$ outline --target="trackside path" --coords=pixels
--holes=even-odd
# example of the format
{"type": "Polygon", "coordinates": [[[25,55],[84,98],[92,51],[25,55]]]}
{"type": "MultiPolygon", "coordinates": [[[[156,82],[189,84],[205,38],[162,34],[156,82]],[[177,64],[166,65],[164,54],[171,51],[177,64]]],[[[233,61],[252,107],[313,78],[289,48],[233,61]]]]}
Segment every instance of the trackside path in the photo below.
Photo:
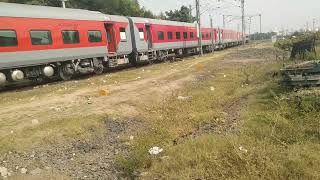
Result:
{"type": "Polygon", "coordinates": [[[0,94],[0,167],[5,167],[13,178],[43,178],[50,177],[54,179],[68,178],[89,179],[115,179],[121,176],[131,177],[136,176],[149,178],[138,169],[145,165],[131,166],[131,161],[125,158],[134,151],[138,152],[145,149],[131,149],[140,146],[144,143],[147,149],[152,144],[157,144],[165,146],[172,143],[176,145],[182,144],[188,140],[207,134],[217,133],[221,134],[230,133],[237,133],[240,119],[240,110],[246,105],[247,97],[262,86],[261,82],[255,82],[250,74],[255,74],[258,67],[267,67],[274,62],[271,48],[269,44],[262,44],[230,49],[209,54],[201,58],[191,57],[177,62],[157,64],[135,68],[88,78],[55,84],[38,86],[30,90],[4,92],[0,94]],[[262,49],[262,57],[260,53],[252,55],[252,49],[262,49]],[[101,91],[107,93],[101,96],[101,91]],[[160,138],[164,142],[158,142],[160,138]],[[211,103],[207,104],[209,98],[211,103]]]}

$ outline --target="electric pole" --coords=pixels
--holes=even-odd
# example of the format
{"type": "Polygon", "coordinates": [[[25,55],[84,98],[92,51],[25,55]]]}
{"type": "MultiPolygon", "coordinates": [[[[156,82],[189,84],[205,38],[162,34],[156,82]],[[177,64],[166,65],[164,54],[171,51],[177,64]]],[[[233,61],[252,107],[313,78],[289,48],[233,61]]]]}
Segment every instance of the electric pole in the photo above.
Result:
{"type": "Polygon", "coordinates": [[[225,15],[223,15],[223,28],[226,28],[225,19],[225,15]]]}
{"type": "Polygon", "coordinates": [[[193,6],[189,5],[189,14],[190,22],[191,24],[193,20],[192,17],[192,7],[193,6]]]}
{"type": "Polygon", "coordinates": [[[249,25],[248,29],[249,27],[249,37],[251,34],[251,29],[252,17],[249,17],[248,21],[249,19],[248,25],[249,25]]]}
{"type": "Polygon", "coordinates": [[[313,19],[313,32],[315,32],[315,25],[316,21],[317,20],[313,19]]]}
{"type": "Polygon", "coordinates": [[[211,32],[211,36],[210,36],[212,43],[212,50],[211,48],[213,54],[214,50],[214,38],[213,40],[214,35],[213,24],[213,20],[211,15],[210,13],[210,18],[211,32]]]}
{"type": "Polygon", "coordinates": [[[65,2],[69,0],[60,0],[62,3],[62,8],[66,8],[66,6],[65,2]]]}
{"type": "Polygon", "coordinates": [[[203,55],[202,42],[201,24],[201,20],[200,15],[201,17],[200,10],[200,0],[195,0],[196,2],[196,8],[197,24],[197,28],[198,34],[197,32],[198,37],[198,41],[200,50],[200,56],[202,56],[203,55]]]}
{"type": "Polygon", "coordinates": [[[262,16],[263,15],[259,14],[260,28],[260,34],[262,34],[262,16]]]}
{"type": "Polygon", "coordinates": [[[242,42],[244,46],[246,41],[245,32],[245,6],[244,2],[245,4],[244,0],[241,0],[241,4],[242,14],[242,42]]]}

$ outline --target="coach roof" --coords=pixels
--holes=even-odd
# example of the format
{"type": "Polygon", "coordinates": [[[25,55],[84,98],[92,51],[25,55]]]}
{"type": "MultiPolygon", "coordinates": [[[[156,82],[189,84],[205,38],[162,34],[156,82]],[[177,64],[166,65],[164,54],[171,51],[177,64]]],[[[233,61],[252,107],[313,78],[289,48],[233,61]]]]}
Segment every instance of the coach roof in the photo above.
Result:
{"type": "Polygon", "coordinates": [[[99,12],[92,11],[86,10],[75,9],[63,8],[53,7],[43,6],[27,5],[23,4],[7,3],[0,3],[0,18],[1,16],[10,17],[18,17],[39,18],[60,19],[84,20],[101,21],[105,21],[105,15],[99,12]]]}
{"type": "Polygon", "coordinates": [[[148,23],[152,24],[167,25],[179,26],[190,27],[195,27],[195,24],[182,22],[174,21],[162,20],[158,19],[154,19],[138,17],[132,17],[132,20],[137,23],[148,23]]]}

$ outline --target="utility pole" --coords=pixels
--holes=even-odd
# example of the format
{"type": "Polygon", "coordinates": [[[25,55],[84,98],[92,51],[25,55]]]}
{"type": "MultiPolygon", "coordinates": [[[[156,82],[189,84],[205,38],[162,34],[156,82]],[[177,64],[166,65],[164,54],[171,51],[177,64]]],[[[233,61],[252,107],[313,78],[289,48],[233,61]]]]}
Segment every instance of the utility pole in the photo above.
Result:
{"type": "Polygon", "coordinates": [[[211,38],[210,36],[212,43],[212,49],[211,49],[213,54],[214,51],[214,47],[215,49],[214,44],[214,38],[213,40],[214,35],[213,24],[213,20],[211,15],[210,13],[210,18],[211,32],[211,38]]]}
{"type": "Polygon", "coordinates": [[[201,21],[200,6],[200,0],[195,0],[196,2],[196,10],[197,22],[198,40],[200,51],[200,56],[203,56],[202,41],[201,25],[201,21]]]}
{"type": "Polygon", "coordinates": [[[60,0],[62,3],[62,8],[66,8],[66,6],[65,2],[69,0],[60,0]]]}
{"type": "Polygon", "coordinates": [[[245,32],[245,6],[244,2],[245,4],[244,0],[241,0],[241,4],[242,14],[242,43],[244,46],[246,41],[245,32]]]}
{"type": "Polygon", "coordinates": [[[190,22],[192,22],[193,21],[192,16],[192,7],[193,6],[189,5],[189,14],[190,22]]]}
{"type": "Polygon", "coordinates": [[[226,28],[225,19],[225,15],[223,15],[223,28],[226,28]]]}
{"type": "Polygon", "coordinates": [[[263,15],[259,14],[259,18],[260,26],[260,34],[262,34],[262,16],[263,15]]]}
{"type": "Polygon", "coordinates": [[[315,27],[316,19],[313,19],[313,32],[315,32],[315,27]]]}
{"type": "Polygon", "coordinates": [[[249,37],[251,34],[251,29],[252,17],[249,17],[249,20],[248,18],[249,22],[248,21],[249,28],[249,37]]]}

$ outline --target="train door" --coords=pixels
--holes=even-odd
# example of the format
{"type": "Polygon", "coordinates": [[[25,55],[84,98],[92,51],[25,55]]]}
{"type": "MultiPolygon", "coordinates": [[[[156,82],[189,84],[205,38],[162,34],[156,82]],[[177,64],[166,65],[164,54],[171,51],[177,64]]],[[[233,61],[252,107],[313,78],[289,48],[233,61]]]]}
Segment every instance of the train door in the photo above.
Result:
{"type": "Polygon", "coordinates": [[[147,38],[148,44],[148,49],[152,49],[152,39],[151,26],[150,25],[146,25],[147,38]]]}
{"type": "Polygon", "coordinates": [[[188,34],[187,30],[183,32],[183,47],[184,49],[187,48],[187,44],[188,34]]]}
{"type": "Polygon", "coordinates": [[[113,24],[105,24],[106,31],[107,35],[107,40],[108,52],[111,53],[115,53],[116,51],[115,33],[114,31],[113,24]]]}

